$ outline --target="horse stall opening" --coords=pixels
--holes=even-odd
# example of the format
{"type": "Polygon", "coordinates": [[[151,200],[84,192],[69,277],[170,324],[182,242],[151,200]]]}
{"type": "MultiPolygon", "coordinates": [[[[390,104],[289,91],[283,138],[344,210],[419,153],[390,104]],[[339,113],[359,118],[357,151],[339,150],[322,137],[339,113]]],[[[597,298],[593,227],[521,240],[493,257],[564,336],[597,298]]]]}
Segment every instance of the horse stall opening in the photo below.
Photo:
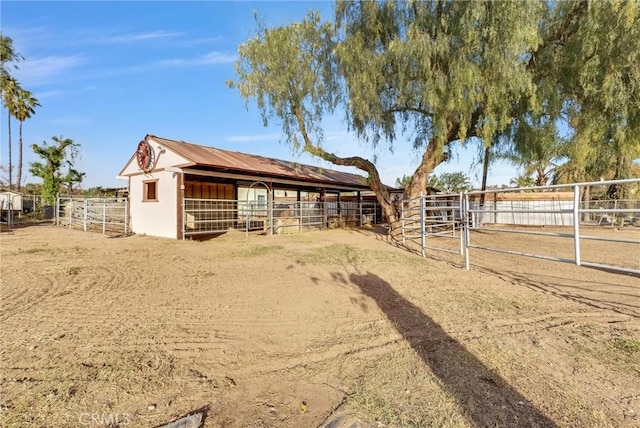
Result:
{"type": "Polygon", "coordinates": [[[367,224],[376,224],[380,218],[378,205],[374,202],[360,200],[354,192],[332,193],[323,194],[321,190],[296,187],[270,186],[263,182],[209,183],[186,181],[183,203],[183,237],[222,233],[232,230],[273,234],[287,234],[327,228],[361,226],[367,224]]]}

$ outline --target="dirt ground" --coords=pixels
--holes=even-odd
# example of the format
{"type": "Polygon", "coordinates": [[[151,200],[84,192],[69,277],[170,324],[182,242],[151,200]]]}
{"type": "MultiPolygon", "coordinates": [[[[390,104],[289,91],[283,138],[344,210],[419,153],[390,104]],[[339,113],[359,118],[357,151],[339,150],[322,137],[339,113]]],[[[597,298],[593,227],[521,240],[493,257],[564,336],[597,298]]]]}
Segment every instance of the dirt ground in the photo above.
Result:
{"type": "MultiPolygon", "coordinates": [[[[462,270],[464,259],[458,255],[428,251],[426,259],[389,243],[378,229],[331,230],[286,236],[249,236],[234,232],[206,241],[176,241],[143,236],[113,238],[51,226],[30,226],[0,235],[2,310],[0,316],[0,427],[156,427],[201,408],[206,408],[205,427],[346,427],[355,422],[362,427],[640,427],[640,279],[603,270],[472,249],[470,271],[462,270]]],[[[584,254],[587,258],[609,255],[610,261],[640,268],[640,252],[636,246],[593,241],[584,254]]],[[[517,235],[511,241],[515,246],[561,253],[545,237],[517,235]]],[[[484,231],[471,238],[478,245],[499,245],[496,232],[484,231]]]]}

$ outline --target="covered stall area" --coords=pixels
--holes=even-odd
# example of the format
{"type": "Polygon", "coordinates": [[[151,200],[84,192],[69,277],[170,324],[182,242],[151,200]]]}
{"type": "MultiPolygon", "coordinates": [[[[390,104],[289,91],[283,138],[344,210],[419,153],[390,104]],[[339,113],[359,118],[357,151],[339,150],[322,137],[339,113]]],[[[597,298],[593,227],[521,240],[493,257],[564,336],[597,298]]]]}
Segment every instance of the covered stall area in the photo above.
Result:
{"type": "Polygon", "coordinates": [[[182,239],[224,233],[230,230],[237,230],[249,233],[282,234],[334,227],[360,226],[380,222],[379,209],[374,201],[362,199],[361,194],[371,190],[363,176],[287,161],[230,151],[148,135],[139,144],[135,153],[118,176],[129,181],[131,222],[133,232],[182,239]]]}

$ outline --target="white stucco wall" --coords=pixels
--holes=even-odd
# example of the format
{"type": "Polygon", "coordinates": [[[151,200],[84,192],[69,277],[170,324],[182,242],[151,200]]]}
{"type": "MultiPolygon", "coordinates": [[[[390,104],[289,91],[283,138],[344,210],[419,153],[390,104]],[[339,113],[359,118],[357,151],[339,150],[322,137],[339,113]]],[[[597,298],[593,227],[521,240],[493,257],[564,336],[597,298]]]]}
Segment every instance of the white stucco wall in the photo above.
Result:
{"type": "Polygon", "coordinates": [[[238,201],[258,201],[258,195],[263,196],[265,201],[268,199],[267,194],[267,190],[261,185],[256,185],[250,189],[247,187],[238,187],[238,201]]]}
{"type": "Polygon", "coordinates": [[[131,228],[134,233],[178,239],[178,211],[177,202],[179,173],[164,170],[187,162],[187,160],[172,151],[166,150],[162,151],[162,147],[151,138],[149,142],[156,160],[152,171],[148,173],[143,173],[138,166],[134,156],[121,172],[120,177],[129,177],[129,189],[131,228]],[[157,179],[157,201],[143,201],[144,181],[157,179]]]}
{"type": "Polygon", "coordinates": [[[142,175],[131,176],[129,193],[130,205],[131,226],[133,233],[178,239],[177,215],[178,173],[166,171],[161,171],[142,175]],[[157,201],[143,201],[144,181],[157,179],[157,201]]]}

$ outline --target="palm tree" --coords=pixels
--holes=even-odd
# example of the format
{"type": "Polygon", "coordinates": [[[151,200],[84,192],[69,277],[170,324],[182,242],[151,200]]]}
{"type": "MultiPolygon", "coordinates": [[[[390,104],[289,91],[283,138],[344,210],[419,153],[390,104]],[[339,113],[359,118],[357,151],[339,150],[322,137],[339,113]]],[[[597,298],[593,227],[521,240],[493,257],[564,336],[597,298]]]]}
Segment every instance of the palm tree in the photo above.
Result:
{"type": "Polygon", "coordinates": [[[558,165],[558,161],[563,157],[562,151],[567,142],[563,140],[558,136],[553,123],[549,121],[545,122],[540,120],[536,120],[531,123],[523,122],[519,124],[518,133],[514,135],[513,145],[510,151],[502,157],[517,166],[523,167],[525,176],[534,176],[536,186],[546,186],[553,176],[558,165]]]}
{"type": "Polygon", "coordinates": [[[22,158],[23,152],[23,147],[22,130],[24,121],[32,117],[35,112],[35,108],[40,106],[39,102],[30,91],[19,88],[15,101],[13,115],[20,122],[19,129],[19,147],[17,173],[17,189],[19,192],[21,188],[22,170],[22,166],[23,162],[22,158]]]}
{"type": "Polygon", "coordinates": [[[517,188],[521,188],[530,187],[535,185],[535,180],[529,175],[520,175],[514,178],[511,178],[510,182],[510,186],[511,185],[517,188]]]}
{"type": "Polygon", "coordinates": [[[20,87],[16,79],[5,73],[2,74],[1,84],[3,103],[8,113],[8,170],[8,184],[9,188],[12,188],[13,167],[12,162],[11,119],[15,110],[16,100],[20,87]]]}
{"type": "MultiPolygon", "coordinates": [[[[21,60],[22,56],[16,52],[13,46],[13,40],[9,37],[5,36],[0,33],[0,93],[4,105],[8,111],[8,130],[9,134],[8,147],[8,170],[9,176],[8,183],[10,188],[12,185],[12,159],[11,128],[11,118],[10,107],[15,97],[15,94],[19,86],[17,81],[13,78],[9,72],[7,65],[21,60]]],[[[17,68],[14,64],[13,68],[17,68]]]]}

